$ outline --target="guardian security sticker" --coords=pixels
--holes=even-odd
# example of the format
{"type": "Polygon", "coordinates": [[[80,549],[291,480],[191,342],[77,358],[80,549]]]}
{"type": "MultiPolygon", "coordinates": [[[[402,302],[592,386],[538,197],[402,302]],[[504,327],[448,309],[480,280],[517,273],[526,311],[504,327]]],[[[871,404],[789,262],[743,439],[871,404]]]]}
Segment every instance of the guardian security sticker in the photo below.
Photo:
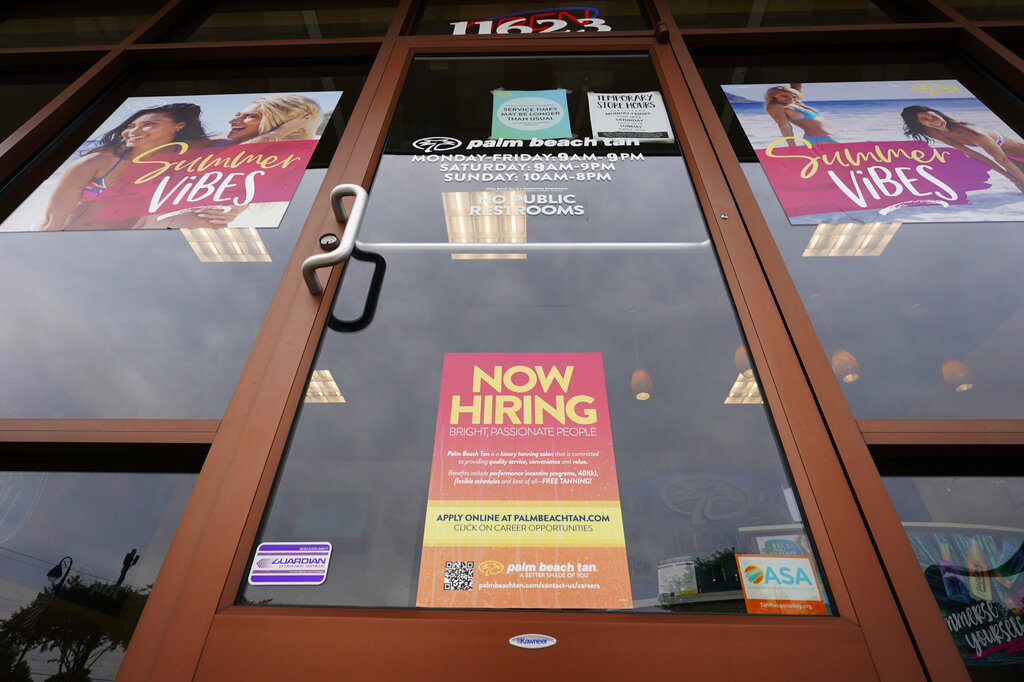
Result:
{"type": "Polygon", "coordinates": [[[326,580],[332,547],[329,542],[290,543],[274,542],[265,542],[258,546],[250,571],[248,581],[252,585],[320,585],[326,580]]]}

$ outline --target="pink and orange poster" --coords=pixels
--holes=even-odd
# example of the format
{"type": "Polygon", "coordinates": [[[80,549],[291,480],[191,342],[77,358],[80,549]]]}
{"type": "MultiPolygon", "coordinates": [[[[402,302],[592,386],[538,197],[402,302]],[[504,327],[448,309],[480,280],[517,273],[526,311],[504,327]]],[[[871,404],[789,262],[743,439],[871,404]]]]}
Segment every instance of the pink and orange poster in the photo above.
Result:
{"type": "Polygon", "coordinates": [[[454,353],[445,354],[418,585],[417,606],[459,608],[558,608],[625,609],[632,605],[602,358],[599,353],[454,353]]]}
{"type": "Polygon", "coordinates": [[[263,228],[278,227],[306,169],[322,133],[342,93],[336,92],[261,93],[129,98],[0,225],[0,232],[208,228],[241,227],[263,228]]]}

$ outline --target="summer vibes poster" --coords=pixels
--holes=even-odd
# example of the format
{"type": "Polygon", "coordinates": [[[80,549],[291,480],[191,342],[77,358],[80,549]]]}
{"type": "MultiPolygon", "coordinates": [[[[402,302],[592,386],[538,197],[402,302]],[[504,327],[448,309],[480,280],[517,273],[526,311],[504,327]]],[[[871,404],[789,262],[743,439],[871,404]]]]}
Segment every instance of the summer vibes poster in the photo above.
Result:
{"type": "Polygon", "coordinates": [[[0,231],[48,231],[164,229],[207,227],[278,227],[319,139],[342,93],[324,92],[234,94],[127,98],[89,138],[0,225],[0,231]]]}
{"type": "Polygon", "coordinates": [[[464,608],[631,608],[632,602],[602,361],[599,353],[458,353],[445,355],[418,584],[417,606],[464,608]]]}
{"type": "Polygon", "coordinates": [[[956,80],[924,81],[747,84],[722,86],[791,224],[894,222],[990,222],[1019,220],[1024,211],[1024,144],[1017,134],[956,80]]]}

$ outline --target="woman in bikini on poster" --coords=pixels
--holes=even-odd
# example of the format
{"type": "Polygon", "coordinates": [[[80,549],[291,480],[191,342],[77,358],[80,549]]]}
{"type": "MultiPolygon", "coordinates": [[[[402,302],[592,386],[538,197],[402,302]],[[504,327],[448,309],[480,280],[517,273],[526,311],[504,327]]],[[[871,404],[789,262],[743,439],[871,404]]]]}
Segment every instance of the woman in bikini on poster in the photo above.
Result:
{"type": "Polygon", "coordinates": [[[789,146],[797,146],[798,142],[793,129],[794,123],[803,133],[803,139],[812,145],[839,143],[838,134],[816,109],[802,102],[802,83],[793,83],[789,86],[778,86],[767,89],[765,96],[765,110],[777,124],[783,137],[789,138],[787,142],[789,146]]]}
{"type": "MultiPolygon", "coordinates": [[[[231,145],[314,139],[323,115],[320,105],[311,99],[300,95],[281,94],[258,98],[230,119],[228,132],[211,138],[209,148],[231,145]]],[[[163,216],[147,216],[136,223],[132,229],[203,228],[216,228],[223,227],[234,221],[248,207],[229,204],[195,207],[163,216]]]]}
{"type": "Polygon", "coordinates": [[[1013,182],[1024,193],[1024,142],[1011,138],[1007,138],[998,132],[956,120],[937,110],[927,107],[915,105],[904,109],[901,115],[904,122],[904,132],[906,136],[919,141],[928,142],[935,140],[942,142],[960,151],[969,157],[984,163],[1013,182]],[[985,154],[975,151],[969,147],[979,147],[985,154]]]}
{"type": "Polygon", "coordinates": [[[138,111],[101,137],[91,149],[82,152],[82,157],[69,165],[61,175],[48,204],[44,219],[37,230],[113,230],[130,228],[136,219],[128,218],[121,220],[100,219],[98,215],[104,201],[118,194],[117,186],[132,158],[162,145],[177,142],[208,144],[208,138],[199,119],[200,107],[194,104],[175,103],[138,111]]]}

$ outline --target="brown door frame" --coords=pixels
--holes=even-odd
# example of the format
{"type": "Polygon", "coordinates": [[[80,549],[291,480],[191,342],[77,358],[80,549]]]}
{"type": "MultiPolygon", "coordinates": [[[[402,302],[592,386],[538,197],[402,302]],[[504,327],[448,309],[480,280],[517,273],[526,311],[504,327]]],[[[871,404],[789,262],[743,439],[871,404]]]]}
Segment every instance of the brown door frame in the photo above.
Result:
{"type": "MultiPolygon", "coordinates": [[[[836,598],[843,624],[861,614],[865,638],[884,639],[887,630],[869,624],[870,592],[881,583],[838,568],[859,560],[858,550],[879,557],[928,674],[935,679],[967,679],[965,673],[865,445],[1020,444],[1024,439],[1024,421],[855,421],[848,408],[698,76],[686,45],[720,45],[723,39],[766,48],[783,45],[811,46],[831,41],[883,45],[897,36],[903,45],[957,44],[1017,91],[1024,89],[1024,60],[992,37],[1019,35],[1022,22],[971,22],[941,0],[910,0],[931,23],[846,27],[678,30],[665,0],[647,0],[659,40],[668,40],[689,86],[661,70],[677,130],[703,130],[710,139],[709,153],[703,131],[686,155],[762,382],[761,390],[773,413],[828,576],[836,588],[838,576],[851,587],[836,598]],[[875,543],[864,542],[860,520],[849,530],[851,508],[859,509],[875,543]],[[810,483],[826,503],[819,512],[808,497],[810,483]]],[[[305,376],[340,273],[333,272],[323,299],[311,300],[294,276],[298,263],[315,249],[319,233],[339,230],[327,210],[323,187],[303,230],[222,425],[218,420],[0,420],[0,441],[20,458],[90,457],[106,444],[214,444],[123,666],[120,679],[145,679],[160,655],[169,678],[190,677],[213,620],[236,623],[241,628],[260,627],[262,610],[230,606],[242,571],[237,557],[247,552],[283,448],[291,417],[303,393],[305,376]],[[199,620],[175,630],[169,626],[178,606],[199,620]],[[165,630],[186,645],[180,662],[172,645],[159,646],[165,630]]],[[[328,174],[325,188],[343,178],[368,179],[374,164],[348,171],[348,159],[376,158],[383,138],[373,123],[389,115],[393,101],[374,96],[400,35],[409,30],[418,1],[403,0],[384,39],[149,44],[201,3],[196,0],[170,0],[118,45],[0,49],[0,64],[91,64],[64,91],[0,144],[0,176],[9,176],[128,67],[178,57],[185,63],[265,54],[267,49],[293,56],[337,57],[339,53],[378,55],[328,174]]],[[[494,49],[537,51],[534,42],[552,48],[572,38],[496,36],[490,39],[414,38],[412,45],[435,43],[445,52],[494,49]]],[[[689,623],[768,632],[760,616],[735,619],[685,617],[689,623]]],[[[314,622],[307,609],[274,613],[305,622],[314,622]]],[[[613,36],[646,42],[651,32],[617,32],[613,36]]],[[[351,617],[351,610],[318,610],[337,620],[351,617]]],[[[771,633],[787,628],[783,619],[772,619],[771,633]]],[[[676,629],[665,645],[677,647],[676,629]]],[[[619,622],[602,614],[601,623],[619,622]]]]}
{"type": "MultiPolygon", "coordinates": [[[[692,91],[699,113],[741,212],[749,240],[755,245],[758,260],[751,265],[763,271],[790,338],[801,359],[799,371],[809,383],[832,443],[868,528],[902,614],[930,678],[968,680],[966,670],[880,476],[868,444],[902,445],[1019,444],[1024,440],[1024,420],[856,420],[844,396],[796,288],[706,90],[700,84],[692,91]]],[[[835,38],[857,45],[877,43],[882,51],[895,31],[908,34],[924,48],[944,42],[970,45],[980,53],[991,72],[1014,84],[1022,82],[1024,61],[940,1],[935,5],[947,11],[951,19],[947,24],[890,26],[871,35],[825,30],[836,35],[823,38],[819,29],[797,28],[771,33],[756,31],[759,44],[787,49],[795,41],[806,49],[835,38]]],[[[699,72],[682,34],[672,33],[670,40],[683,73],[694,83],[701,84],[699,72]]],[[[724,30],[688,31],[695,41],[705,41],[724,30]]],[[[924,460],[922,450],[905,448],[900,452],[924,460]]],[[[1011,453],[1005,450],[985,453],[994,457],[1009,457],[1011,453]]],[[[666,0],[653,0],[661,8],[666,0]]],[[[921,473],[927,475],[927,466],[922,466],[921,473]]]]}
{"type": "MultiPolygon", "coordinates": [[[[322,298],[311,297],[302,283],[297,266],[314,249],[317,234],[337,228],[327,206],[328,189],[337,182],[370,183],[412,54],[537,53],[534,42],[491,38],[453,40],[435,37],[392,37],[394,50],[382,49],[310,215],[200,477],[119,674],[121,679],[221,679],[284,665],[291,672],[329,670],[337,658],[392,661],[390,640],[364,633],[390,634],[403,648],[426,649],[413,663],[420,671],[430,659],[451,664],[465,656],[440,646],[444,638],[494,634],[479,646],[495,662],[508,657],[503,639],[528,629],[553,628],[575,642],[601,642],[610,656],[587,659],[596,674],[640,654],[649,659],[651,642],[664,643],[668,653],[691,641],[702,645],[686,653],[706,671],[721,671],[723,651],[735,651],[736,638],[748,635],[775,645],[769,654],[757,646],[759,668],[767,656],[784,669],[797,657],[809,671],[841,668],[861,676],[908,680],[923,679],[923,672],[811,394],[726,183],[672,49],[649,36],[615,36],[576,41],[570,37],[540,36],[544,52],[649,52],[661,78],[677,129],[689,133],[682,147],[761,379],[761,391],[772,412],[833,596],[839,618],[683,616],[517,612],[462,612],[246,607],[233,605],[245,566],[340,273],[333,271],[322,298]],[[809,644],[830,649],[830,657],[801,657],[809,644]],[[303,632],[303,637],[280,641],[279,632],[303,632]]],[[[670,653],[653,668],[674,669],[678,662],[670,653]]],[[[399,672],[408,662],[393,662],[399,672]]]]}

